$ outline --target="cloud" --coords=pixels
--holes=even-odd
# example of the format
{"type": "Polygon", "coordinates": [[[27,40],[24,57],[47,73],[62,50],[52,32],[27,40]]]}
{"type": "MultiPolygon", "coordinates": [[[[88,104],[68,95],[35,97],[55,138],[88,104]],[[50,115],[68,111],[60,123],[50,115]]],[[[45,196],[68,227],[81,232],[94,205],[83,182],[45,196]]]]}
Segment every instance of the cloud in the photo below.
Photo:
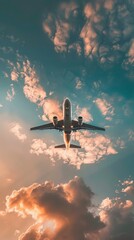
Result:
{"type": "Polygon", "coordinates": [[[3,108],[3,106],[4,105],[0,104],[0,108],[3,108]]]}
{"type": "Polygon", "coordinates": [[[94,81],[93,83],[93,87],[97,90],[99,90],[102,84],[103,83],[99,80],[100,81],[94,81]]]}
{"type": "Polygon", "coordinates": [[[79,48],[77,42],[74,46],[73,44],[72,46],[73,42],[70,37],[75,37],[76,33],[78,37],[79,29],[79,27],[74,23],[78,21],[79,12],[78,3],[75,1],[69,1],[68,3],[66,2],[62,2],[58,5],[57,3],[55,6],[55,10],[56,14],[53,13],[55,12],[48,13],[46,16],[44,13],[43,28],[44,30],[48,35],[53,42],[55,47],[55,50],[58,52],[66,52],[68,48],[76,48],[76,49],[79,53],[79,48]]]}
{"type": "Polygon", "coordinates": [[[14,98],[15,94],[15,90],[13,84],[10,84],[11,88],[11,89],[7,91],[6,101],[7,100],[11,102],[14,98]]]}
{"type": "Polygon", "coordinates": [[[83,85],[82,81],[78,78],[76,78],[76,89],[81,89],[83,85]]]}
{"type": "Polygon", "coordinates": [[[124,149],[125,147],[125,141],[124,141],[119,137],[118,137],[114,144],[114,146],[118,146],[120,149],[124,149]]]}
{"type": "Polygon", "coordinates": [[[134,63],[134,40],[133,38],[131,44],[128,54],[129,58],[130,56],[129,61],[132,63],[134,63]]]}
{"type": "Polygon", "coordinates": [[[104,8],[110,11],[111,11],[114,5],[114,0],[105,0],[104,3],[104,8]]]}
{"type": "Polygon", "coordinates": [[[20,124],[16,122],[12,123],[10,125],[10,132],[12,132],[20,141],[24,142],[27,138],[26,134],[25,134],[21,132],[22,128],[20,124]]]}
{"type": "Polygon", "coordinates": [[[6,202],[7,212],[16,212],[19,216],[26,217],[30,215],[35,220],[35,224],[30,227],[25,233],[20,236],[19,240],[40,239],[49,239],[53,240],[60,239],[66,239],[70,240],[77,239],[81,240],[92,239],[93,236],[97,236],[99,231],[105,226],[100,220],[99,216],[94,216],[90,211],[92,204],[92,198],[93,194],[89,187],[86,186],[82,179],[76,177],[65,184],[58,184],[56,187],[53,182],[46,181],[45,183],[39,184],[35,183],[28,187],[24,187],[18,190],[14,190],[11,195],[6,197],[6,202]]]}
{"type": "Polygon", "coordinates": [[[113,118],[111,118],[114,114],[114,109],[112,105],[111,106],[111,102],[110,104],[105,98],[98,98],[95,100],[94,101],[101,112],[105,117],[106,115],[106,120],[110,120],[113,118]]]}
{"type": "Polygon", "coordinates": [[[133,110],[132,112],[131,104],[133,104],[132,101],[129,101],[125,103],[122,107],[122,108],[124,115],[130,117],[131,114],[132,116],[133,110]]]}
{"type": "Polygon", "coordinates": [[[16,81],[17,82],[18,81],[18,77],[19,75],[14,69],[11,73],[11,79],[12,81],[16,81]]]}
{"type": "MultiPolygon", "coordinates": [[[[47,239],[49,240],[64,239],[71,240],[69,239],[89,240],[93,239],[100,240],[106,240],[110,238],[112,240],[124,240],[128,239],[133,240],[134,235],[134,231],[133,227],[134,223],[134,216],[133,212],[134,206],[133,199],[118,197],[111,198],[107,197],[103,199],[99,206],[94,206],[93,199],[94,194],[89,187],[85,185],[84,181],[80,177],[75,177],[67,183],[55,185],[52,181],[47,181],[41,184],[35,183],[27,187],[23,187],[18,190],[14,190],[10,195],[6,197],[6,213],[10,213],[14,212],[26,220],[30,215],[34,222],[25,232],[19,236],[18,240],[30,240],[28,239],[37,240],[47,239]]],[[[122,187],[133,183],[133,180],[129,179],[122,182],[122,187]]]]}
{"type": "Polygon", "coordinates": [[[130,186],[125,187],[127,188],[122,189],[122,192],[132,194],[134,194],[134,184],[130,186]]]}
{"type": "Polygon", "coordinates": [[[134,207],[134,202],[132,197],[134,193],[134,188],[133,190],[134,182],[129,176],[129,178],[123,181],[119,180],[119,191],[116,190],[116,193],[118,193],[118,197],[109,198],[109,197],[105,198],[101,203],[99,207],[99,213],[101,220],[105,223],[106,227],[102,229],[99,240],[107,240],[110,235],[110,239],[115,240],[124,240],[128,239],[132,240],[134,237],[134,231],[133,227],[134,223],[134,211],[133,213],[134,207]]]}
{"type": "Polygon", "coordinates": [[[6,214],[6,212],[4,211],[0,211],[0,216],[5,216],[6,214]]]}
{"type": "Polygon", "coordinates": [[[99,62],[100,66],[106,68],[106,67],[111,68],[115,64],[120,64],[124,69],[128,68],[130,69],[133,62],[133,36],[134,32],[133,25],[133,19],[132,15],[133,3],[131,0],[126,2],[122,2],[117,0],[110,0],[82,1],[77,0],[68,2],[58,1],[55,5],[54,11],[52,8],[45,9],[46,13],[44,15],[43,25],[43,29],[53,43],[56,51],[59,52],[69,52],[75,50],[78,55],[84,55],[91,61],[95,61],[99,62]]]}
{"type": "Polygon", "coordinates": [[[63,117],[63,114],[61,108],[61,107],[58,101],[53,99],[47,98],[49,99],[45,99],[43,106],[44,115],[43,117],[44,119],[44,116],[51,121],[53,121],[53,116],[57,116],[60,121],[63,117]]]}
{"type": "Polygon", "coordinates": [[[46,96],[46,92],[40,84],[39,82],[40,82],[39,78],[34,67],[26,57],[25,58],[19,55],[18,58],[18,62],[17,60],[16,65],[12,62],[9,59],[7,62],[11,69],[11,80],[18,83],[19,79],[23,79],[24,81],[24,85],[23,90],[25,97],[31,101],[31,102],[35,103],[39,106],[42,106],[44,102],[44,100],[46,96]]]}
{"type": "Polygon", "coordinates": [[[77,104],[76,109],[77,118],[79,116],[81,116],[83,117],[83,121],[86,122],[94,121],[93,120],[93,119],[92,115],[91,115],[86,107],[82,108],[80,108],[77,104]]]}
{"type": "Polygon", "coordinates": [[[103,200],[100,206],[100,217],[102,221],[106,224],[106,228],[102,229],[101,234],[101,236],[99,240],[105,240],[109,238],[109,235],[111,240],[120,240],[124,239],[124,240],[128,239],[132,240],[134,236],[134,231],[133,227],[134,223],[134,216],[132,212],[133,212],[133,202],[130,200],[124,200],[120,198],[116,198],[110,199],[111,198],[107,198],[103,200]]]}
{"type": "Polygon", "coordinates": [[[130,179],[123,181],[122,184],[123,187],[121,191],[122,192],[129,194],[130,194],[134,195],[134,181],[130,179]]]}
{"type": "MultiPolygon", "coordinates": [[[[73,165],[78,169],[80,169],[81,165],[84,164],[92,164],[98,161],[103,159],[107,156],[110,155],[117,154],[117,150],[116,150],[114,145],[111,140],[107,137],[102,135],[89,133],[88,131],[83,131],[85,132],[76,132],[72,137],[73,140],[78,142],[77,144],[81,146],[82,148],[81,150],[75,149],[67,149],[69,150],[63,149],[55,149],[54,146],[47,146],[46,143],[39,139],[34,140],[31,146],[31,148],[30,153],[38,155],[43,153],[49,156],[49,157],[53,164],[55,164],[55,159],[57,159],[61,160],[65,163],[67,163],[71,165],[73,165]]],[[[118,143],[119,147],[121,146],[118,143]]],[[[117,143],[116,146],[117,148],[117,143]]]]}
{"type": "Polygon", "coordinates": [[[30,148],[30,153],[33,153],[39,155],[39,154],[43,154],[44,152],[47,148],[47,144],[44,142],[42,141],[44,140],[38,139],[33,139],[32,141],[31,150],[30,148]]]}
{"type": "Polygon", "coordinates": [[[25,95],[31,102],[36,103],[39,105],[42,105],[44,101],[45,96],[46,98],[46,93],[43,88],[39,83],[39,80],[35,71],[34,68],[32,68],[29,61],[28,60],[24,62],[23,63],[23,71],[21,72],[22,76],[24,79],[24,85],[23,90],[25,95]]]}
{"type": "Polygon", "coordinates": [[[128,137],[129,141],[134,141],[134,131],[133,130],[129,130],[128,133],[128,137]]]}
{"type": "Polygon", "coordinates": [[[81,147],[85,150],[85,154],[84,154],[82,159],[83,163],[94,163],[108,155],[112,154],[116,154],[117,152],[114,147],[114,145],[111,140],[107,137],[103,135],[90,133],[87,131],[83,131],[85,132],[77,132],[74,136],[74,140],[78,141],[81,147]]]}

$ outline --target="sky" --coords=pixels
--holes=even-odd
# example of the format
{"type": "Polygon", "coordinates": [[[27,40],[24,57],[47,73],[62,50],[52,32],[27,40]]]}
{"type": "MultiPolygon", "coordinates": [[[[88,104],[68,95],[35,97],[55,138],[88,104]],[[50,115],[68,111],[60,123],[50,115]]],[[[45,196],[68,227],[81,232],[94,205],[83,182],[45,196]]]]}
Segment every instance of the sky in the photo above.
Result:
{"type": "Polygon", "coordinates": [[[0,239],[5,240],[120,240],[134,240],[134,121],[134,20],[133,16],[134,8],[134,0],[118,0],[33,0],[0,0],[0,123],[0,239]],[[55,131],[36,131],[30,132],[29,128],[52,121],[55,115],[62,120],[62,103],[67,96],[72,104],[72,118],[76,119],[81,115],[84,122],[106,128],[105,132],[80,131],[72,134],[72,143],[81,145],[82,149],[55,149],[54,146],[63,143],[62,133],[55,131]]]}

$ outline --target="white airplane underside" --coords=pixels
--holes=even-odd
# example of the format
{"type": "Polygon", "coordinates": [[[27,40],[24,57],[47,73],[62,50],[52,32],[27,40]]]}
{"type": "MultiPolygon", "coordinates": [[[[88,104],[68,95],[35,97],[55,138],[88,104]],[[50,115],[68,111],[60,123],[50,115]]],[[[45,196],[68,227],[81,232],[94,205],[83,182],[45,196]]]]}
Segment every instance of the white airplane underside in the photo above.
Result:
{"type": "Polygon", "coordinates": [[[81,147],[70,143],[71,139],[71,132],[74,132],[80,130],[98,130],[105,131],[105,129],[100,127],[95,126],[85,123],[83,123],[82,118],[81,116],[78,117],[78,121],[74,120],[71,119],[71,103],[69,99],[67,98],[66,98],[63,103],[63,120],[58,120],[57,116],[54,116],[53,118],[53,122],[39,126],[30,128],[30,130],[42,130],[55,129],[63,132],[64,140],[64,144],[56,146],[54,147],[57,148],[81,148],[81,147]]]}

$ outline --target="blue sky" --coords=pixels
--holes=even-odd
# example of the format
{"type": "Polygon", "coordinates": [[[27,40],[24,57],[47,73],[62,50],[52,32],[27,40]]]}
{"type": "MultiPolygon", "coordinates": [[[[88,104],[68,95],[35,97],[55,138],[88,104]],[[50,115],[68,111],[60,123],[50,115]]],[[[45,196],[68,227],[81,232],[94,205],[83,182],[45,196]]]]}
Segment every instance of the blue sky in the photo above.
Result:
{"type": "MultiPolygon", "coordinates": [[[[0,110],[1,122],[0,153],[0,176],[1,180],[0,211],[1,239],[6,240],[16,240],[27,240],[32,236],[34,240],[40,239],[44,236],[54,240],[63,238],[62,230],[59,226],[59,219],[49,213],[47,217],[43,217],[38,227],[38,221],[24,199],[22,198],[23,206],[21,210],[19,201],[14,205],[15,196],[21,197],[21,188],[28,192],[33,183],[42,184],[46,181],[53,181],[56,187],[57,195],[59,194],[58,183],[66,194],[74,194],[73,184],[77,185],[76,191],[82,196],[86,196],[89,200],[87,207],[91,207],[91,193],[86,190],[89,185],[94,195],[92,205],[96,204],[96,213],[99,217],[98,225],[93,214],[93,222],[94,230],[87,227],[85,231],[80,224],[81,234],[81,239],[106,239],[110,236],[112,240],[133,239],[134,231],[127,226],[133,224],[132,218],[133,214],[134,164],[133,160],[134,128],[133,120],[134,116],[134,42],[133,13],[134,2],[129,0],[124,2],[114,0],[90,1],[37,1],[17,1],[13,0],[11,4],[4,0],[0,4],[0,110]],[[72,135],[72,142],[82,145],[82,150],[73,149],[67,150],[54,150],[54,146],[63,143],[62,133],[52,131],[37,132],[29,132],[30,127],[42,124],[43,122],[52,121],[52,116],[57,115],[59,119],[62,118],[62,103],[66,96],[72,101],[72,117],[76,118],[81,114],[84,121],[107,128],[105,133],[93,132],[80,132],[72,135]],[[53,234],[48,233],[44,226],[49,221],[55,220],[58,227],[53,234]],[[120,216],[121,225],[113,225],[116,220],[116,213],[120,215],[122,211],[126,217],[120,216]],[[7,230],[11,218],[17,224],[7,230]],[[21,217],[24,213],[27,208],[25,220],[21,217]],[[76,176],[84,180],[79,180],[76,176]]],[[[77,239],[77,216],[74,223],[70,214],[68,218],[72,225],[68,226],[71,231],[65,230],[68,239],[77,239]]],[[[66,215],[61,206],[60,210],[62,218],[66,215]]],[[[39,201],[35,208],[40,212],[40,206],[39,201]]],[[[41,189],[45,194],[47,184],[41,189]]],[[[53,192],[55,187],[51,187],[49,192],[53,192]]],[[[47,209],[44,198],[43,207],[47,209]]],[[[32,194],[30,196],[31,202],[33,202],[32,194]]],[[[69,200],[65,197],[66,205],[69,200]]],[[[57,202],[54,209],[59,207],[57,202]]],[[[38,192],[39,185],[35,188],[38,192]]]]}

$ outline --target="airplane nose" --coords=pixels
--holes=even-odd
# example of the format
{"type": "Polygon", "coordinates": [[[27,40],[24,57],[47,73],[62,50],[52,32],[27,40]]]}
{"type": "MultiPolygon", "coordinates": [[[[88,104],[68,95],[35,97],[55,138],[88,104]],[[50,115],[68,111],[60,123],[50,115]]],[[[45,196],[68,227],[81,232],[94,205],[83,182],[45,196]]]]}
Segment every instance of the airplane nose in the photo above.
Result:
{"type": "Polygon", "coordinates": [[[65,100],[65,103],[66,105],[70,105],[70,101],[67,97],[65,100]]]}

